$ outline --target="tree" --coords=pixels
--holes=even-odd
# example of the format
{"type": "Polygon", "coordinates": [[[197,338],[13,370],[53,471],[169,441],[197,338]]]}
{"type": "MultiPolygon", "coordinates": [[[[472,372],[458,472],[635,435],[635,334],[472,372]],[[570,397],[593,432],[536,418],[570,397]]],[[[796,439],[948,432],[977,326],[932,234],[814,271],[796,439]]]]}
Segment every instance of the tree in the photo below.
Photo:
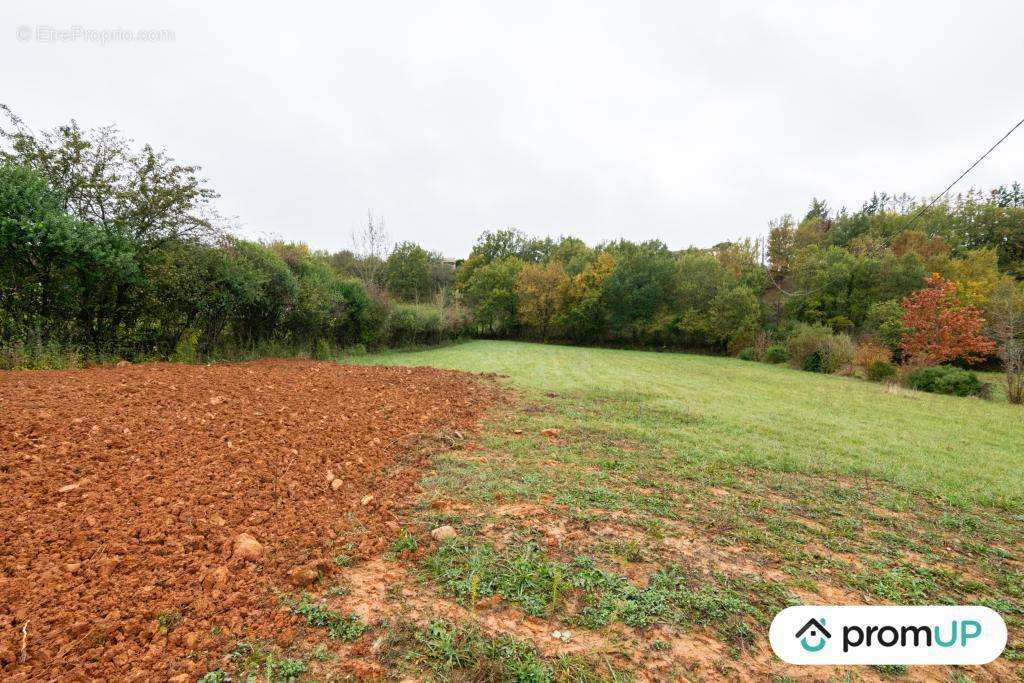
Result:
{"type": "Polygon", "coordinates": [[[906,331],[902,324],[903,310],[899,301],[894,299],[874,303],[869,307],[863,328],[874,335],[880,343],[895,351],[899,349],[904,335],[906,331]]]}
{"type": "Polygon", "coordinates": [[[597,255],[594,261],[588,265],[572,279],[567,293],[562,322],[568,336],[577,341],[595,341],[601,338],[606,329],[607,311],[604,305],[604,291],[606,282],[616,267],[615,258],[610,252],[604,251],[597,255]]]}
{"type": "Polygon", "coordinates": [[[957,296],[957,285],[935,273],[926,280],[927,287],[904,298],[901,303],[904,312],[901,321],[906,330],[901,346],[905,358],[912,364],[932,365],[955,360],[961,360],[968,363],[977,362],[992,354],[995,350],[995,343],[981,335],[985,322],[977,308],[962,303],[957,296]]]}
{"type": "Polygon", "coordinates": [[[792,215],[785,215],[778,220],[770,222],[770,230],[768,240],[768,258],[772,273],[777,277],[781,277],[788,273],[793,259],[795,232],[792,215]]]}
{"type": "Polygon", "coordinates": [[[0,334],[0,340],[36,338],[43,342],[86,343],[96,346],[111,341],[116,328],[117,293],[138,279],[134,245],[130,241],[67,215],[62,208],[62,197],[39,172],[9,160],[0,163],[0,334]]]}
{"type": "Polygon", "coordinates": [[[545,265],[527,263],[519,273],[516,284],[517,313],[520,323],[534,329],[542,340],[547,341],[553,322],[562,314],[569,282],[569,278],[560,262],[550,262],[545,265]]]}
{"type": "Polygon", "coordinates": [[[1024,403],[1024,283],[1019,283],[1008,277],[1000,281],[994,289],[987,312],[988,324],[988,334],[997,343],[997,353],[1003,365],[1007,389],[1007,398],[1012,403],[1024,403]]]}
{"type": "Polygon", "coordinates": [[[968,251],[959,259],[952,260],[949,265],[949,276],[956,284],[959,299],[964,303],[984,310],[989,302],[991,296],[1002,276],[999,271],[997,251],[992,248],[983,248],[968,251]]]}
{"type": "Polygon", "coordinates": [[[507,333],[516,326],[516,285],[519,273],[525,264],[515,256],[491,262],[475,268],[472,275],[462,288],[466,301],[472,309],[476,323],[491,333],[507,333]]]}
{"type": "Polygon", "coordinates": [[[429,295],[431,287],[430,253],[413,242],[403,242],[395,246],[382,267],[382,280],[384,285],[391,294],[403,300],[410,301],[419,300],[420,297],[429,295]]]}
{"type": "Polygon", "coordinates": [[[362,228],[352,232],[353,251],[357,257],[357,261],[353,264],[360,279],[369,292],[379,295],[382,285],[380,275],[383,268],[384,260],[389,251],[390,239],[383,219],[375,217],[371,212],[367,212],[367,224],[362,228]]]}
{"type": "Polygon", "coordinates": [[[609,330],[615,338],[638,341],[643,329],[652,323],[657,313],[668,304],[674,283],[675,268],[674,257],[665,245],[659,241],[654,240],[638,244],[626,241],[611,244],[607,248],[615,256],[615,267],[604,283],[602,302],[608,313],[609,330]]]}
{"type": "Polygon", "coordinates": [[[152,246],[173,239],[204,239],[215,235],[218,218],[211,203],[219,196],[199,176],[200,166],[178,164],[162,150],[157,150],[147,144],[138,150],[112,125],[84,132],[74,120],[49,132],[36,135],[5,105],[0,106],[8,121],[7,126],[0,126],[0,139],[8,143],[9,149],[0,151],[0,156],[36,170],[62,198],[63,210],[72,216],[134,240],[144,246],[152,246]]]}

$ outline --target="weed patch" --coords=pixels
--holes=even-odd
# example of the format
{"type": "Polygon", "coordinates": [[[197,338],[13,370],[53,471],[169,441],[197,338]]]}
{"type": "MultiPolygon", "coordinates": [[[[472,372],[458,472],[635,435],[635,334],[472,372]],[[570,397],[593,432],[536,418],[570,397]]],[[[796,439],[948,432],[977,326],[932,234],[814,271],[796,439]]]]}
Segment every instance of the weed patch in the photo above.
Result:
{"type": "Polygon", "coordinates": [[[344,615],[338,612],[327,609],[323,604],[311,602],[309,596],[304,592],[298,602],[291,602],[290,607],[294,613],[305,618],[307,625],[312,627],[326,629],[331,638],[349,642],[357,639],[370,627],[354,615],[344,615]]]}

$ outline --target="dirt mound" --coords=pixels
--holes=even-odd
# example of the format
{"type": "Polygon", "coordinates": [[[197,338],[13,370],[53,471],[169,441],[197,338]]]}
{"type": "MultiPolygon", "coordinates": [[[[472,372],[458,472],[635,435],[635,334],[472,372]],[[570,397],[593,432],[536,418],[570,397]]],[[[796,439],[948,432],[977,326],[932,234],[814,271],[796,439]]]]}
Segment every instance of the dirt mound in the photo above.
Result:
{"type": "Polygon", "coordinates": [[[471,428],[497,395],[493,385],[467,374],[429,369],[371,368],[302,361],[265,361],[204,367],[161,364],[69,371],[0,373],[0,669],[3,679],[164,679],[183,674],[196,675],[216,666],[225,648],[238,638],[282,638],[293,618],[282,606],[275,590],[293,590],[332,570],[332,557],[344,552],[363,557],[381,550],[398,532],[394,514],[415,488],[425,458],[415,443],[425,435],[471,428]]]}

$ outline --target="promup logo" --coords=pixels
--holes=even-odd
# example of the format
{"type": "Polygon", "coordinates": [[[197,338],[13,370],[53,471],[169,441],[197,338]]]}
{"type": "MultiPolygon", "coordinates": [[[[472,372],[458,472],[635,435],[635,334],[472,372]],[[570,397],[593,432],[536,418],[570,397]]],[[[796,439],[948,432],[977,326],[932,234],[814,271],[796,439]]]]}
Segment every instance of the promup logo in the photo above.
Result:
{"type": "Polygon", "coordinates": [[[827,643],[827,639],[832,637],[824,625],[825,619],[820,620],[812,618],[796,633],[796,637],[800,639],[801,646],[808,652],[817,652],[823,649],[827,643]],[[808,639],[816,643],[813,645],[809,644],[808,639]]]}
{"type": "Polygon", "coordinates": [[[803,606],[784,609],[776,617],[771,626],[769,636],[773,650],[784,661],[794,664],[983,664],[998,658],[1005,646],[1007,637],[1006,626],[1000,615],[987,607],[959,606],[900,607],[896,606],[803,606]]]}

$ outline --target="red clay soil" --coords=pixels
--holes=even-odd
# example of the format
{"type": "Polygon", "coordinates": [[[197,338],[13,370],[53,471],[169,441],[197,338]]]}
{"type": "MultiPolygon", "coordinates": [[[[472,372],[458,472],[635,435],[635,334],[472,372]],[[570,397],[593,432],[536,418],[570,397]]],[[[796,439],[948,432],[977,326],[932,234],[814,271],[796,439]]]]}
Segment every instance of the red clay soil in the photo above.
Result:
{"type": "Polygon", "coordinates": [[[287,640],[295,618],[283,608],[275,590],[290,590],[332,569],[331,558],[350,542],[358,557],[381,551],[397,533],[396,513],[414,493],[426,458],[415,442],[424,435],[473,428],[498,394],[491,383],[463,373],[426,369],[356,367],[304,361],[265,361],[207,366],[159,364],[66,371],[0,372],[0,680],[191,680],[214,667],[237,637],[287,640]]]}

